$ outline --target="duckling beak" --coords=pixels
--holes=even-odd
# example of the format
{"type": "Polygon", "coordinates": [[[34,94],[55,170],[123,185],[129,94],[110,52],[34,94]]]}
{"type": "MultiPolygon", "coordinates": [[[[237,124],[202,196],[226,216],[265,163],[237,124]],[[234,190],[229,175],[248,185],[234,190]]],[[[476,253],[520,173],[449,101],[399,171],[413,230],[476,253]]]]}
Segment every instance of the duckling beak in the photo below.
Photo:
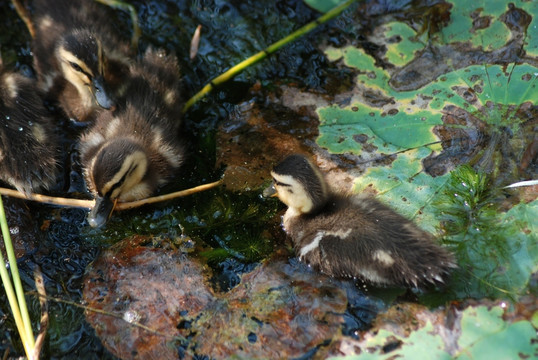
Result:
{"type": "Polygon", "coordinates": [[[92,90],[97,102],[102,108],[107,109],[112,109],[115,105],[112,99],[108,95],[104,85],[104,80],[102,76],[98,76],[93,79],[92,84],[92,90]]]}
{"type": "Polygon", "coordinates": [[[270,186],[265,189],[264,189],[263,193],[262,193],[264,197],[274,197],[278,196],[278,194],[275,187],[274,186],[273,182],[270,186]]]}
{"type": "Polygon", "coordinates": [[[97,197],[94,206],[90,212],[88,216],[88,222],[90,226],[95,228],[103,226],[107,222],[111,215],[117,202],[117,198],[114,202],[109,197],[105,196],[106,197],[97,197]]]}

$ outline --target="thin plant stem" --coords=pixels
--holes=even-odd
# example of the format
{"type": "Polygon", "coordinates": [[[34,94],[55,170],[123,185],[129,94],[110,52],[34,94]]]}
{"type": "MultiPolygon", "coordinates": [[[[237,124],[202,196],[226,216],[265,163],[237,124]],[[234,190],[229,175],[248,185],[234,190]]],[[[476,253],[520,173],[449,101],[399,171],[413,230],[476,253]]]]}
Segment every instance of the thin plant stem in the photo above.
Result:
{"type": "Polygon", "coordinates": [[[10,279],[3,256],[0,256],[0,272],[2,280],[15,320],[26,354],[29,359],[33,359],[33,350],[35,346],[35,342],[29,315],[23,290],[13,246],[11,240],[9,229],[2,200],[0,195],[0,223],[6,251],[10,265],[11,272],[15,289],[15,293],[10,279]]]}
{"type": "MultiPolygon", "coordinates": [[[[33,193],[27,195],[16,190],[5,188],[0,188],[0,195],[4,195],[37,202],[68,207],[74,207],[90,209],[95,205],[95,200],[87,200],[68,198],[56,197],[33,193]]],[[[215,182],[204,184],[191,188],[167,194],[130,202],[120,202],[116,205],[115,210],[124,210],[173,199],[190,195],[195,193],[204,191],[220,185],[224,181],[220,180],[215,182]]]]}
{"type": "Polygon", "coordinates": [[[213,79],[207,84],[196,94],[190,99],[186,103],[182,111],[185,112],[194,104],[209,93],[217,86],[231,79],[247,68],[257,63],[286,45],[294,41],[298,38],[306,34],[314,29],[318,26],[328,21],[342,13],[345,9],[357,0],[349,0],[344,3],[332,9],[316,20],[311,22],[289,35],[243,61],[228,70],[222,74],[213,79]]]}

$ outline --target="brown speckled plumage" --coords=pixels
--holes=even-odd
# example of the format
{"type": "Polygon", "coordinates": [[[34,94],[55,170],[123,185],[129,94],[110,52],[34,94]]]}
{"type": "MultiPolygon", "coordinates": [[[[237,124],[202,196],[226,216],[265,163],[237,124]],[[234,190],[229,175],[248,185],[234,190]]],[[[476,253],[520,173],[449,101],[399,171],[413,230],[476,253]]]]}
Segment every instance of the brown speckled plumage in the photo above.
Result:
{"type": "Polygon", "coordinates": [[[115,34],[122,33],[115,29],[107,7],[90,0],[34,0],[33,20],[35,31],[32,47],[34,55],[34,66],[37,73],[40,87],[46,92],[49,100],[57,102],[68,117],[78,121],[92,121],[103,108],[109,108],[115,105],[115,94],[120,88],[128,70],[130,49],[127,41],[120,40],[115,34]]]}
{"type": "Polygon", "coordinates": [[[55,183],[58,169],[58,140],[55,133],[54,123],[43,103],[42,94],[37,90],[35,81],[17,73],[3,70],[0,62],[0,179],[24,193],[38,192],[42,189],[47,189],[55,183]]]}
{"type": "MultiPolygon", "coordinates": [[[[131,66],[130,77],[126,83],[123,105],[113,112],[107,111],[100,114],[95,123],[80,139],[80,156],[88,186],[98,199],[104,199],[108,202],[117,200],[130,201],[150,197],[158,187],[168,182],[177,172],[183,161],[184,153],[184,146],[181,134],[181,111],[182,103],[179,91],[179,68],[175,57],[149,49],[141,60],[131,66]]],[[[90,214],[90,225],[95,226],[102,225],[106,219],[99,215],[97,209],[90,214]],[[97,215],[100,221],[94,221],[97,215]]]]}
{"type": "MultiPolygon", "coordinates": [[[[284,229],[293,241],[296,253],[299,258],[329,275],[341,277],[356,277],[378,284],[395,286],[414,287],[442,282],[444,278],[455,265],[453,256],[445,249],[434,242],[433,236],[419,228],[413,223],[374,198],[359,195],[346,196],[333,193],[329,189],[325,192],[318,190],[326,187],[324,179],[317,167],[302,155],[292,155],[275,167],[272,173],[278,195],[289,207],[283,219],[284,229]],[[301,193],[301,188],[306,191],[307,196],[315,205],[308,211],[298,211],[298,205],[293,203],[293,197],[301,193]]],[[[298,204],[308,203],[308,199],[299,201],[298,204]]]]}

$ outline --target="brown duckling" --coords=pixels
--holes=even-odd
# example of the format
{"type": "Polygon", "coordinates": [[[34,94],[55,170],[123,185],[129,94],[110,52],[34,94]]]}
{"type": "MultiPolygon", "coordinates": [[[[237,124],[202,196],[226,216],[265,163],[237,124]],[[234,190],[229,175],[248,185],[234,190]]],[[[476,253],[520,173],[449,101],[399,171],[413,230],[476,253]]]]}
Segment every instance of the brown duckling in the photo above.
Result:
{"type": "Polygon", "coordinates": [[[432,235],[420,229],[413,223],[373,198],[359,195],[345,196],[331,191],[319,169],[303,155],[291,155],[274,167],[272,173],[274,189],[279,199],[289,207],[283,218],[283,228],[292,240],[299,259],[332,276],[360,278],[376,284],[392,286],[413,287],[441,282],[451,269],[456,267],[453,256],[444,248],[434,242],[432,235]]]}
{"type": "Polygon", "coordinates": [[[35,36],[33,40],[34,65],[41,86],[51,100],[56,101],[68,117],[80,121],[92,121],[101,109],[112,109],[115,105],[115,94],[119,91],[127,74],[130,60],[128,59],[129,45],[117,38],[108,12],[99,4],[92,0],[33,0],[34,10],[35,36]]]}
{"type": "Polygon", "coordinates": [[[49,188],[55,183],[58,170],[58,141],[55,131],[54,123],[43,103],[42,95],[36,87],[35,81],[18,73],[4,70],[0,60],[0,179],[26,194],[49,188]]]}
{"type": "Polygon", "coordinates": [[[140,62],[131,66],[131,75],[124,95],[125,105],[114,112],[102,112],[96,120],[95,124],[81,137],[80,144],[81,161],[88,186],[95,196],[97,202],[88,217],[89,224],[94,228],[106,223],[117,201],[131,201],[146,198],[152,195],[158,187],[167,183],[177,172],[184,159],[184,145],[180,135],[182,102],[179,91],[179,67],[175,58],[149,49],[140,62]]]}

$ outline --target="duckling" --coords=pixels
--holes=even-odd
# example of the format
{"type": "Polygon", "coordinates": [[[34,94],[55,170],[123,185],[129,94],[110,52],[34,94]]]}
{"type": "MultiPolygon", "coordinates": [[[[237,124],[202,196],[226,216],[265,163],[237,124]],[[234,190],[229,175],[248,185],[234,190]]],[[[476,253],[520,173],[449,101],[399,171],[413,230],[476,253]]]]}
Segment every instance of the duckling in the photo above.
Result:
{"type": "Polygon", "coordinates": [[[286,158],[271,171],[274,190],[279,199],[289,207],[283,218],[283,228],[293,241],[294,248],[300,259],[330,276],[361,278],[375,284],[388,286],[415,287],[432,283],[443,282],[443,277],[455,266],[452,254],[434,242],[433,237],[402,216],[373,198],[359,195],[347,196],[333,192],[329,187],[319,169],[304,156],[295,154],[286,158]]]}
{"type": "Polygon", "coordinates": [[[102,109],[112,109],[115,105],[115,93],[120,90],[129,68],[129,45],[115,37],[116,32],[111,24],[110,17],[95,1],[71,0],[34,0],[34,10],[35,36],[33,40],[34,65],[42,89],[47,92],[50,100],[56,101],[68,117],[80,121],[92,121],[102,109]]]}
{"type": "Polygon", "coordinates": [[[159,186],[166,184],[177,172],[184,159],[184,148],[183,141],[180,137],[182,103],[179,91],[179,67],[175,58],[149,49],[139,63],[133,65],[129,73],[133,76],[128,82],[125,95],[125,105],[114,112],[101,112],[95,123],[80,139],[80,155],[86,181],[90,190],[95,194],[96,204],[89,214],[88,219],[90,226],[97,227],[106,223],[117,201],[133,201],[151,196],[159,186]]]}
{"type": "Polygon", "coordinates": [[[58,170],[58,140],[55,133],[54,123],[43,103],[42,95],[36,86],[35,81],[18,73],[4,70],[0,58],[0,179],[26,194],[49,188],[55,183],[58,170]]]}

